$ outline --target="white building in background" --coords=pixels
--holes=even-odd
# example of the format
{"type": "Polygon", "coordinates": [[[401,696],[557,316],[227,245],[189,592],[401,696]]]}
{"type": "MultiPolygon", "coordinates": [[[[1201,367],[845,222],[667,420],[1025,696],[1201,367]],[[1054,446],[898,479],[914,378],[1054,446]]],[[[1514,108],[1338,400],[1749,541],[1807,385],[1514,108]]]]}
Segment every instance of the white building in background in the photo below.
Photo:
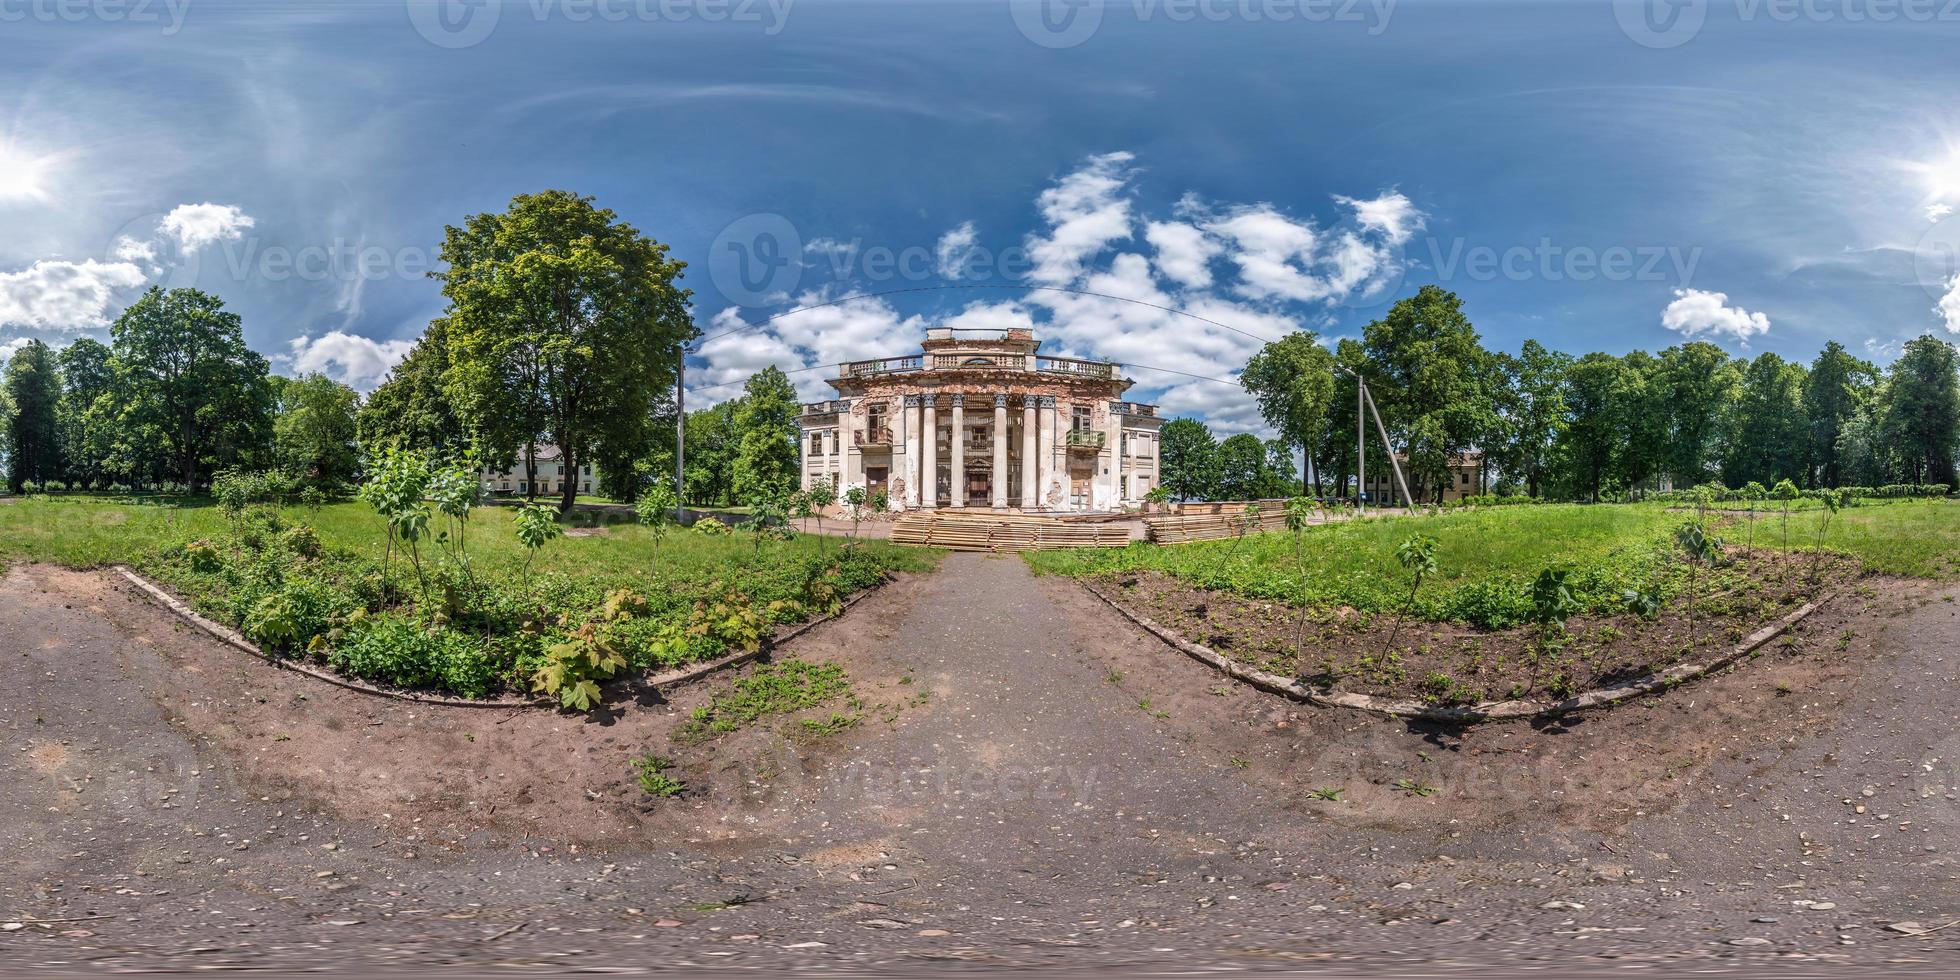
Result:
{"type": "Polygon", "coordinates": [[[566,473],[561,451],[553,444],[535,445],[537,489],[533,491],[527,479],[523,452],[507,467],[486,466],[481,475],[482,483],[491,494],[519,496],[557,496],[567,482],[575,482],[577,495],[592,495],[599,485],[597,468],[590,463],[580,465],[576,474],[566,473]]]}
{"type": "Polygon", "coordinates": [[[1160,421],[1155,406],[1120,400],[1134,382],[1121,376],[1118,364],[1038,355],[1039,342],[1028,329],[974,330],[930,327],[921,354],[848,363],[831,383],[841,398],[805,405],[800,420],[803,487],[827,480],[840,487],[860,482],[874,493],[884,489],[896,506],[1060,512],[1114,511],[1137,504],[1160,482],[1158,463],[1160,421]]]}

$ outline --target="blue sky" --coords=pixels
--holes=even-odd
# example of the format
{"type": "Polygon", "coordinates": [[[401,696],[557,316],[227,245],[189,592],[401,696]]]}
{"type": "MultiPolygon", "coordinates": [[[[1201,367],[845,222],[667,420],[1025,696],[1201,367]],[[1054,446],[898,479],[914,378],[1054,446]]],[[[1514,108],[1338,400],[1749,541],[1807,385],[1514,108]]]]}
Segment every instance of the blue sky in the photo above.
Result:
{"type": "MultiPolygon", "coordinates": [[[[1298,326],[1344,337],[1428,281],[1458,291],[1490,346],[1512,350],[1530,336],[1567,351],[1657,349],[1691,337],[1808,359],[1831,338],[1883,362],[1912,335],[1960,329],[1954,257],[1960,236],[1960,9],[1932,0],[1662,0],[1658,3],[1420,3],[1409,0],[1082,0],[1074,9],[998,3],[792,0],[521,0],[492,9],[434,3],[0,0],[0,343],[96,335],[147,283],[194,284],[223,296],[280,371],[316,369],[370,388],[442,305],[428,270],[444,225],[545,187],[588,193],[688,259],[698,323],[716,338],[690,363],[697,404],[728,396],[762,363],[794,368],[913,349],[926,323],[1035,324],[1055,350],[1134,364],[1135,397],[1206,417],[1223,431],[1257,430],[1256,412],[1233,388],[1152,368],[1229,379],[1257,343],[1244,336],[1137,304],[1055,291],[1086,290],[1186,310],[1268,338],[1298,326]],[[847,301],[764,323],[785,309],[847,301]]],[[[807,396],[821,397],[826,369],[795,374],[807,396]]]]}

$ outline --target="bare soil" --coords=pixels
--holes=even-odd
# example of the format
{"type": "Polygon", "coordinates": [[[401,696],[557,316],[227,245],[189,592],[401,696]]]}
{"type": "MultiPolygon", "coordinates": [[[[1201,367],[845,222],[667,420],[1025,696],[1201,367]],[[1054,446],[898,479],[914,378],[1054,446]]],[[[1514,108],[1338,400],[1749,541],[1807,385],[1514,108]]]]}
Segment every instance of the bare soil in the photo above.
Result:
{"type": "Polygon", "coordinates": [[[807,970],[904,975],[974,969],[1255,972],[1313,969],[1446,975],[1654,968],[1727,973],[1949,975],[1960,961],[1960,927],[1919,937],[1884,930],[1902,919],[1936,926],[1960,916],[1959,717],[1960,607],[1951,588],[1870,578],[1835,598],[1756,662],[1651,699],[1541,725],[1502,723],[1458,731],[1299,705],[1239,685],[1142,634],[1069,579],[1035,579],[1014,559],[955,554],[937,574],[906,578],[786,646],[779,656],[843,664],[863,705],[858,725],[812,740],[786,717],[696,747],[674,745],[671,731],[727,677],[588,721],[545,712],[419,707],[338,690],[220,647],[101,575],[27,566],[0,578],[0,924],[0,973],[129,970],[807,970]],[[649,751],[675,758],[685,795],[654,801],[632,786],[631,758],[649,751]]]}
{"type": "Polygon", "coordinates": [[[1366,615],[1351,608],[1307,609],[1206,589],[1159,572],[1106,574],[1095,579],[1102,591],[1128,608],[1230,658],[1281,676],[1299,677],[1326,689],[1447,704],[1534,697],[1549,700],[1646,676],[1677,664],[1704,662],[1806,602],[1852,587],[1861,575],[1855,560],[1829,555],[1813,569],[1811,557],[1758,553],[1754,557],[1730,556],[1748,578],[1742,586],[1697,596],[1691,616],[1686,595],[1670,602],[1651,618],[1630,613],[1573,616],[1561,629],[1532,626],[1486,631],[1460,624],[1428,622],[1393,613],[1366,615]]]}

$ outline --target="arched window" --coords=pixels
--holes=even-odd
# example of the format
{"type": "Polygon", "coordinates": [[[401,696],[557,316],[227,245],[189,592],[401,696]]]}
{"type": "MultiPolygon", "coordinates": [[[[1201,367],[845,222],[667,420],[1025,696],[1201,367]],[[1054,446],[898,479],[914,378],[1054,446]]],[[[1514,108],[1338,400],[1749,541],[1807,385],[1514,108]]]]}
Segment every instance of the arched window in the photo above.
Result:
{"type": "Polygon", "coordinates": [[[975,356],[968,358],[962,362],[962,367],[995,366],[995,362],[992,358],[975,356]]]}

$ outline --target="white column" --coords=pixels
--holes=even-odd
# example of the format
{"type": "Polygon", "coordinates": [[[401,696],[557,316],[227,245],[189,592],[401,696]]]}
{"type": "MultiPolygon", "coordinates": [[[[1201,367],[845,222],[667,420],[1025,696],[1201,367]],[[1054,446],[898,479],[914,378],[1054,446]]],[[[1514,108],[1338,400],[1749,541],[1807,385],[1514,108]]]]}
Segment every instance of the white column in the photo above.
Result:
{"type": "Polygon", "coordinates": [[[920,504],[921,495],[919,487],[918,468],[920,457],[919,429],[917,409],[921,402],[920,395],[905,395],[903,401],[904,453],[904,466],[893,470],[892,475],[906,475],[906,485],[903,495],[903,503],[908,508],[917,508],[920,504]]]}
{"type": "Polygon", "coordinates": [[[922,396],[921,449],[921,505],[929,509],[938,507],[936,485],[937,459],[936,441],[936,418],[935,395],[929,393],[922,396]]]}
{"type": "MultiPolygon", "coordinates": [[[[1052,396],[1042,396],[1039,400],[1039,408],[1037,413],[1038,433],[1037,456],[1040,462],[1037,486],[1037,494],[1041,506],[1048,506],[1047,497],[1050,487],[1059,478],[1066,479],[1066,470],[1055,466],[1056,433],[1055,418],[1056,399],[1052,396]]],[[[1068,492],[1065,484],[1062,492],[1068,492]]]]}
{"type": "Polygon", "coordinates": [[[952,507],[961,508],[966,507],[964,471],[964,394],[956,393],[952,395],[951,423],[950,498],[952,507]]]}
{"type": "Polygon", "coordinates": [[[1007,449],[1008,445],[1007,404],[1008,396],[1004,393],[995,393],[994,398],[991,494],[990,505],[995,508],[1004,508],[1007,504],[1007,449]]]}
{"type": "Polygon", "coordinates": [[[1024,510],[1037,507],[1038,466],[1036,397],[1031,395],[1023,395],[1022,400],[1023,409],[1022,440],[1021,506],[1024,510]]]}

